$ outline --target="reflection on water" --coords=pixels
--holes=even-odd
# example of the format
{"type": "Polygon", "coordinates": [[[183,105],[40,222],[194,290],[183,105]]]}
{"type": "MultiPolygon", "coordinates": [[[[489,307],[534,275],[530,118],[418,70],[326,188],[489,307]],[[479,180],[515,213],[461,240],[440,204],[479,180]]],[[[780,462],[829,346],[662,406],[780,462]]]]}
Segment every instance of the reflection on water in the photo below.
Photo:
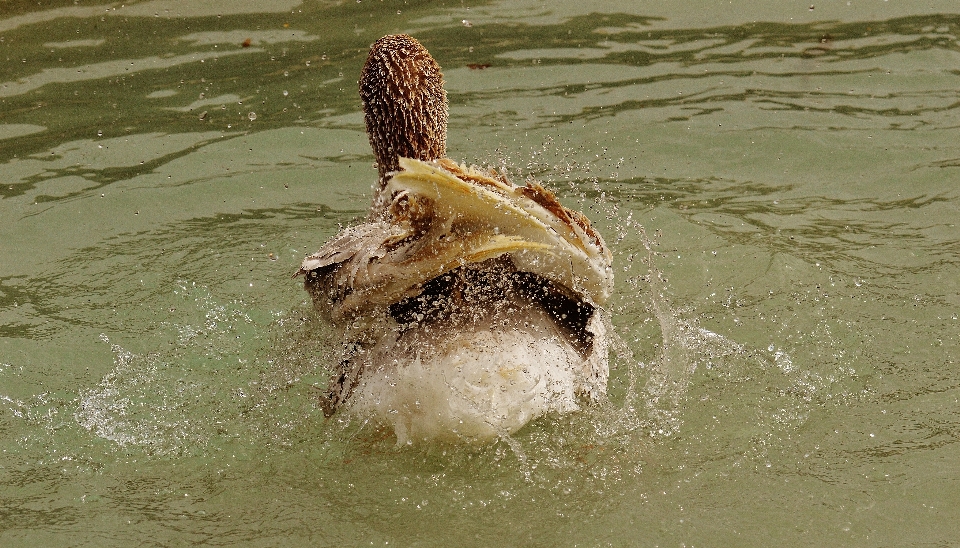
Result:
{"type": "Polygon", "coordinates": [[[956,168],[957,16],[901,5],[818,6],[795,13],[775,2],[732,10],[674,13],[669,5],[604,7],[516,2],[442,8],[382,2],[184,5],[157,1],[118,5],[9,6],[0,24],[0,49],[10,61],[0,69],[0,455],[1,544],[374,543],[488,545],[491,537],[521,544],[787,544],[949,543],[954,537],[955,476],[958,382],[955,363],[960,341],[956,168]],[[365,212],[374,175],[356,93],[356,75],[374,38],[393,31],[414,31],[445,67],[452,108],[450,156],[503,166],[517,182],[534,175],[594,220],[614,249],[619,287],[610,311],[622,345],[615,351],[609,402],[572,416],[543,418],[509,438],[486,446],[434,445],[397,449],[391,432],[357,418],[322,419],[314,386],[325,386],[339,343],[314,316],[293,274],[304,255],[365,212]]]}

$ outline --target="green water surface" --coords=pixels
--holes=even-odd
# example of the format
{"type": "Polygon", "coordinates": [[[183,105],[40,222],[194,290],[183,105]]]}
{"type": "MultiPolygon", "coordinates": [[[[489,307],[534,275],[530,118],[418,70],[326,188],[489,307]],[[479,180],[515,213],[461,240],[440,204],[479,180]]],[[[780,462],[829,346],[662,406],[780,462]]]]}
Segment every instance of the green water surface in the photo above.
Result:
{"type": "Polygon", "coordinates": [[[960,11],[955,1],[501,1],[497,2],[165,0],[0,2],[0,232],[0,546],[948,546],[960,543],[960,11]],[[609,402],[575,415],[543,417],[508,439],[481,446],[434,445],[397,448],[391,431],[345,416],[325,420],[316,398],[337,358],[338,342],[316,318],[294,273],[303,257],[366,212],[375,175],[355,85],[370,43],[386,33],[411,32],[427,46],[444,69],[451,104],[450,157],[504,168],[517,182],[535,176],[593,219],[613,249],[618,283],[610,311],[624,346],[614,359],[609,402]]]}

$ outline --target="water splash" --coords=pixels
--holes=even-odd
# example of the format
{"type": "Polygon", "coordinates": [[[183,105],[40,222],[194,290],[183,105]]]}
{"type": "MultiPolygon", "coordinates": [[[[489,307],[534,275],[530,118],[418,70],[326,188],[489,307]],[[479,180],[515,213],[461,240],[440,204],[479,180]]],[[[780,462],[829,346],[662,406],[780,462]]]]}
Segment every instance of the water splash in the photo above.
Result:
{"type": "Polygon", "coordinates": [[[187,447],[197,448],[205,445],[204,427],[182,411],[189,396],[199,397],[196,384],[180,382],[173,393],[168,393],[169,388],[162,372],[171,366],[155,356],[138,356],[115,344],[110,347],[114,355],[114,369],[104,377],[96,387],[81,393],[74,418],[81,427],[101,438],[114,442],[120,446],[138,446],[154,454],[182,453],[187,447]]]}
{"type": "MultiPolygon", "coordinates": [[[[168,347],[155,352],[135,353],[118,344],[111,344],[114,366],[95,386],[80,393],[73,416],[79,426],[95,436],[127,449],[143,451],[146,455],[201,455],[238,439],[254,439],[265,430],[259,421],[268,421],[276,428],[284,428],[279,414],[267,418],[268,413],[254,411],[279,388],[292,382],[262,372],[270,366],[260,362],[257,350],[249,348],[258,345],[260,338],[247,336],[247,330],[256,331],[256,323],[243,309],[242,302],[219,302],[207,288],[180,280],[175,292],[180,300],[178,312],[182,321],[162,323],[158,328],[164,332],[161,338],[169,340],[168,347]]],[[[109,343],[109,338],[101,333],[99,342],[109,343]]]]}

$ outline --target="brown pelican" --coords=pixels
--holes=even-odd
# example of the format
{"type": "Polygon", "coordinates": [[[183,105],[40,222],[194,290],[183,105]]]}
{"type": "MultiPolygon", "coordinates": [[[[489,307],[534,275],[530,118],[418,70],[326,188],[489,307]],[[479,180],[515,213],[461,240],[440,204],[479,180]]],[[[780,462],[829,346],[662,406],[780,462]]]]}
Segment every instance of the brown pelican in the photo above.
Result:
{"type": "Polygon", "coordinates": [[[380,174],[367,222],[343,230],[301,263],[306,287],[321,315],[344,331],[347,351],[321,402],[328,417],[339,409],[374,417],[394,428],[399,443],[435,438],[480,440],[507,435],[547,412],[570,412],[605,395],[608,373],[607,321],[601,308],[614,286],[610,251],[584,215],[564,207],[550,191],[534,182],[518,187],[498,172],[468,167],[446,158],[447,99],[440,67],[420,42],[407,35],[391,35],[374,42],[361,74],[360,84],[366,127],[380,174]]]}

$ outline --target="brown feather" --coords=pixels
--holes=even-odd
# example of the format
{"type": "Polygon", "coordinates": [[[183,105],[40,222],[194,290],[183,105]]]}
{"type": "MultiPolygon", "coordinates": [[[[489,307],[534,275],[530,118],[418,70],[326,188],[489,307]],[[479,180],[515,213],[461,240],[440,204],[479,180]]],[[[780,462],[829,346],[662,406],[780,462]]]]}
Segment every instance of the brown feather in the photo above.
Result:
{"type": "Polygon", "coordinates": [[[406,34],[384,36],[373,44],[361,74],[359,85],[368,136],[376,158],[380,177],[378,192],[383,188],[388,173],[399,170],[398,156],[428,161],[443,158],[446,154],[446,137],[448,113],[448,103],[440,66],[417,40],[406,34]]]}

